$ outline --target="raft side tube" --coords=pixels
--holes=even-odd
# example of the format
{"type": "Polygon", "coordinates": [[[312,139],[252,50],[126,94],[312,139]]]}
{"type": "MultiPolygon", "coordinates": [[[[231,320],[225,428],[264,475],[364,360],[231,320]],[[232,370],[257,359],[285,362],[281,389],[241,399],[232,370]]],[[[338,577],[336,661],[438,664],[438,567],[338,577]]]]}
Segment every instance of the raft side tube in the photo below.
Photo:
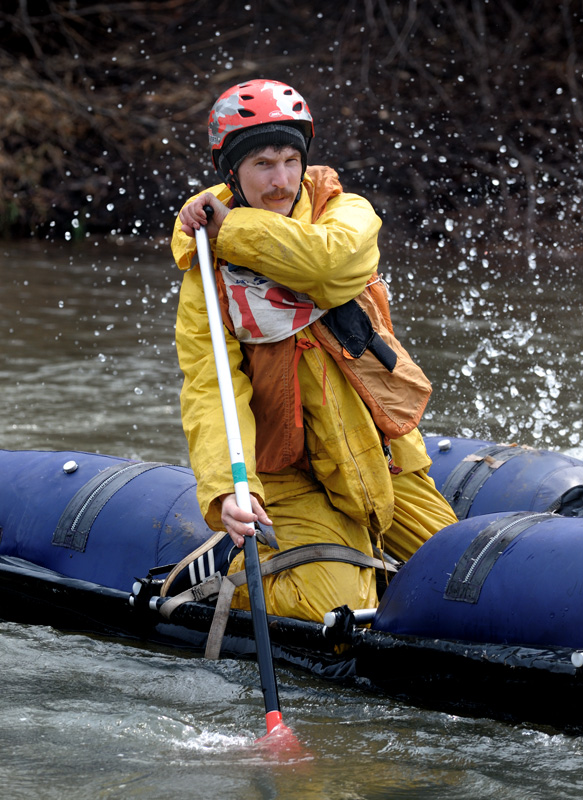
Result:
{"type": "Polygon", "coordinates": [[[583,650],[583,577],[580,566],[583,561],[583,517],[562,517],[551,513],[521,512],[492,514],[461,521],[440,531],[424,544],[399,571],[384,593],[372,627],[395,635],[408,635],[480,643],[494,643],[541,647],[553,646],[583,650]]]}
{"type": "Polygon", "coordinates": [[[428,474],[434,479],[437,488],[450,503],[459,519],[497,512],[524,510],[545,511],[550,509],[572,516],[583,513],[583,461],[554,451],[541,450],[509,444],[497,444],[477,439],[462,439],[454,437],[426,437],[424,441],[429,455],[433,462],[428,474]],[[568,507],[562,500],[570,493],[574,498],[568,507]]]}
{"type": "Polygon", "coordinates": [[[135,577],[146,575],[151,568],[178,562],[213,535],[201,516],[196,497],[196,481],[190,469],[165,464],[141,462],[80,452],[0,451],[0,555],[14,556],[38,564],[63,575],[130,592],[135,577]],[[67,473],[62,467],[69,462],[75,462],[76,468],[67,473]]]}

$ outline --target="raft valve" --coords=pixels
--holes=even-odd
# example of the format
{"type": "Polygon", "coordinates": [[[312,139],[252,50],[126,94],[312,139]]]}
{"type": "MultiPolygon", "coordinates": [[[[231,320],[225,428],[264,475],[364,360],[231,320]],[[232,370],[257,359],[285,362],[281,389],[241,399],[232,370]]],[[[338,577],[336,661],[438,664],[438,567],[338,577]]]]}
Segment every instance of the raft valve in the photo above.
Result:
{"type": "Polygon", "coordinates": [[[71,460],[66,462],[63,466],[63,471],[68,474],[71,473],[75,472],[78,468],[78,464],[75,460],[71,460]]]}

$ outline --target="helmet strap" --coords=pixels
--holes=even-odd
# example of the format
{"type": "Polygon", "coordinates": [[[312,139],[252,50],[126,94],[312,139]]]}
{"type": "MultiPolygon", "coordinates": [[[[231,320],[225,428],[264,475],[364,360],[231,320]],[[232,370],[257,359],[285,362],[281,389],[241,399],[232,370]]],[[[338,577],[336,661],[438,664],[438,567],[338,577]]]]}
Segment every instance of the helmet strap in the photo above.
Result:
{"type": "Polygon", "coordinates": [[[237,203],[241,206],[246,207],[250,207],[250,205],[245,197],[237,176],[231,168],[227,177],[225,183],[232,193],[237,203]]]}

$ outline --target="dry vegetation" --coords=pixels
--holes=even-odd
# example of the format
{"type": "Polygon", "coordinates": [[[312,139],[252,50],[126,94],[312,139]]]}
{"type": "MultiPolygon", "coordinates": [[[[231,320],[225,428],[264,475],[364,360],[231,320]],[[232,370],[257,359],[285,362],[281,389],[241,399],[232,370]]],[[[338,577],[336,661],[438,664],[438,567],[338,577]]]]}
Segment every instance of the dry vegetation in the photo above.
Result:
{"type": "Polygon", "coordinates": [[[308,98],[318,129],[310,161],[330,163],[341,170],[346,188],[365,192],[398,236],[460,238],[468,235],[485,239],[578,242],[583,202],[582,130],[583,112],[582,60],[576,46],[583,40],[583,7],[581,1],[535,0],[525,4],[502,0],[309,0],[260,0],[234,4],[228,0],[136,0],[103,3],[63,0],[4,0],[0,14],[0,236],[80,237],[90,233],[137,233],[156,238],[169,230],[176,210],[199,182],[211,181],[206,145],[206,116],[215,97],[230,84],[262,75],[291,82],[308,98]]]}

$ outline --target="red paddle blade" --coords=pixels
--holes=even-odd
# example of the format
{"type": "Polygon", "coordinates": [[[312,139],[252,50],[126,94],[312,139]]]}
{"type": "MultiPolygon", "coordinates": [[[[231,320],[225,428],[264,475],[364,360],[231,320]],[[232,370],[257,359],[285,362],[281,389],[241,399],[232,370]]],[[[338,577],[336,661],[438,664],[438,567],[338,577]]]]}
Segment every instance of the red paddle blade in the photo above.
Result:
{"type": "Polygon", "coordinates": [[[267,733],[256,740],[256,744],[268,745],[270,749],[280,751],[291,752],[299,754],[303,749],[300,743],[293,732],[282,722],[282,716],[280,711],[271,711],[266,713],[266,719],[267,733]]]}

